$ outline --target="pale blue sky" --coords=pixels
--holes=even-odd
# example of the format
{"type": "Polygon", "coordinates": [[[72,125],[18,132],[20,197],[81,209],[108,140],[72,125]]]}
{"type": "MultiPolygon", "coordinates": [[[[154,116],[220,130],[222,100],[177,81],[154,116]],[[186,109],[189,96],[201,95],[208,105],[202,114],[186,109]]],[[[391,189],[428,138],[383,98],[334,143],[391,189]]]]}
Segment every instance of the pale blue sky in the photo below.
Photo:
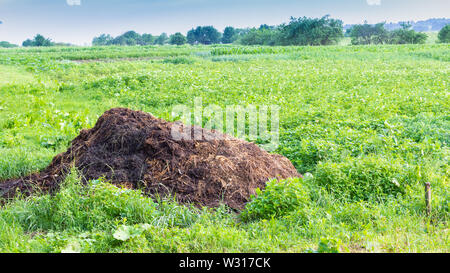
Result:
{"type": "Polygon", "coordinates": [[[212,25],[222,31],[225,26],[230,25],[237,27],[251,27],[266,24],[274,25],[289,21],[290,16],[299,17],[303,16],[312,17],[320,17],[328,13],[334,18],[342,19],[346,23],[360,23],[367,19],[370,23],[385,21],[392,22],[411,20],[450,17],[450,0],[148,0],[0,0],[0,29],[0,41],[5,40],[19,44],[24,40],[40,33],[58,42],[68,42],[80,45],[90,43],[93,37],[101,33],[109,33],[113,35],[118,35],[128,30],[135,30],[141,33],[151,33],[156,35],[162,32],[173,33],[179,31],[185,33],[194,26],[201,25],[212,25]],[[68,5],[69,2],[75,3],[81,1],[81,5],[68,5]]]}

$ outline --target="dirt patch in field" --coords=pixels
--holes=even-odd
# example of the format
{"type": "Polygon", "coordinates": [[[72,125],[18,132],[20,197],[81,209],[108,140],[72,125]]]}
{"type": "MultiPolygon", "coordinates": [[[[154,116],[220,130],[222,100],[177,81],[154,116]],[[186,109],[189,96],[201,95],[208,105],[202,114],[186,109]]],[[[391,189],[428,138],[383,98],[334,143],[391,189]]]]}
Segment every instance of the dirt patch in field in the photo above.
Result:
{"type": "Polygon", "coordinates": [[[10,180],[0,183],[0,196],[11,199],[18,189],[26,194],[32,194],[37,188],[46,192],[52,192],[58,189],[59,185],[72,166],[76,166],[83,176],[85,181],[104,177],[113,183],[131,188],[138,188],[150,195],[158,194],[164,196],[170,194],[175,196],[179,202],[214,207],[224,203],[234,209],[242,209],[256,188],[264,188],[267,181],[273,178],[281,179],[300,176],[290,161],[281,155],[270,154],[253,144],[212,131],[196,127],[191,127],[191,134],[201,132],[205,139],[221,136],[220,140],[176,140],[172,137],[171,130],[175,123],[170,123],[143,112],[122,108],[116,108],[103,113],[94,128],[82,131],[72,142],[70,147],[66,152],[56,156],[48,167],[42,172],[23,178],[10,180]]]}

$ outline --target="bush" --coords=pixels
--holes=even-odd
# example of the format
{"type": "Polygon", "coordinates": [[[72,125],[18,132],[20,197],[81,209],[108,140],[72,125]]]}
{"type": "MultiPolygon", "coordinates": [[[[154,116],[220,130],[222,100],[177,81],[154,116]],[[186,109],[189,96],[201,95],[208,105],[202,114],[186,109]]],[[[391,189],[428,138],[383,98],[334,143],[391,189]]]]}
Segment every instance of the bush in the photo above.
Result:
{"type": "Polygon", "coordinates": [[[251,201],[246,205],[245,210],[240,214],[242,221],[249,221],[259,219],[269,219],[284,216],[291,212],[305,207],[310,202],[309,193],[304,184],[302,179],[298,178],[294,178],[281,181],[275,180],[269,181],[264,191],[257,189],[256,192],[256,196],[252,196],[251,201]]]}
{"type": "Polygon", "coordinates": [[[337,197],[349,201],[372,200],[376,201],[385,199],[389,196],[394,196],[406,193],[409,184],[417,178],[412,173],[402,164],[394,160],[389,161],[385,159],[370,156],[362,158],[353,158],[340,163],[328,162],[318,164],[315,173],[314,182],[321,186],[325,187],[326,189],[337,197]]]}

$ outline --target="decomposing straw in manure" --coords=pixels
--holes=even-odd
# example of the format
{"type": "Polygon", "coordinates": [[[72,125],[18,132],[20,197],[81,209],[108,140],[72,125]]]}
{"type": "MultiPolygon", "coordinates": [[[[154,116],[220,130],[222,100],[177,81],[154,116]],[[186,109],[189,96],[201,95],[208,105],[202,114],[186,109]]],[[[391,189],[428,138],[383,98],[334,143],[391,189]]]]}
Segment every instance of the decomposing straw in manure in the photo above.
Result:
{"type": "MultiPolygon", "coordinates": [[[[56,156],[48,167],[41,172],[17,179],[13,179],[0,183],[0,197],[12,198],[18,190],[28,195],[39,189],[45,192],[53,192],[58,189],[61,182],[73,166],[77,168],[85,181],[104,177],[112,183],[130,188],[143,190],[146,194],[163,196],[172,195],[181,203],[192,203],[198,206],[216,207],[223,203],[234,209],[242,209],[256,188],[264,188],[267,181],[273,178],[283,179],[300,176],[290,161],[281,155],[270,154],[252,143],[223,135],[215,140],[174,140],[170,132],[174,124],[154,117],[148,113],[122,108],[115,108],[104,113],[92,129],[82,131],[72,142],[68,150],[56,156]]],[[[193,126],[191,131],[200,130],[204,136],[221,133],[193,126]]]]}

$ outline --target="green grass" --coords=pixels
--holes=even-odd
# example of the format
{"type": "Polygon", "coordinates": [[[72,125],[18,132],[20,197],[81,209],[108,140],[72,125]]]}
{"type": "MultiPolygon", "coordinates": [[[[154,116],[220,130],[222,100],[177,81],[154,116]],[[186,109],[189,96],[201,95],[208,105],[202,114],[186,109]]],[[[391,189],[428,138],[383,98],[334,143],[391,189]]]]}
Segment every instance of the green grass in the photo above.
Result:
{"type": "Polygon", "coordinates": [[[14,68],[9,66],[1,65],[0,66],[0,74],[1,76],[0,81],[0,85],[4,85],[18,83],[26,83],[33,82],[34,80],[33,74],[26,71],[22,68],[14,68]]]}
{"type": "Polygon", "coordinates": [[[141,196],[140,192],[115,188],[104,181],[94,181],[87,187],[81,187],[75,170],[58,194],[21,198],[0,209],[0,252],[55,252],[68,251],[93,252],[312,252],[450,252],[448,233],[450,109],[448,88],[450,48],[447,44],[417,45],[301,47],[282,47],[192,46],[22,49],[0,49],[0,181],[43,169],[55,155],[64,150],[82,128],[90,128],[104,111],[119,106],[145,111],[170,121],[172,106],[179,104],[193,105],[193,97],[202,96],[203,103],[224,106],[232,104],[280,105],[280,147],[276,152],[289,158],[306,179],[272,184],[249,204],[242,214],[231,212],[224,207],[215,210],[181,206],[172,201],[156,201],[141,196]],[[433,190],[433,216],[424,216],[424,182],[430,182],[433,190]]]}

